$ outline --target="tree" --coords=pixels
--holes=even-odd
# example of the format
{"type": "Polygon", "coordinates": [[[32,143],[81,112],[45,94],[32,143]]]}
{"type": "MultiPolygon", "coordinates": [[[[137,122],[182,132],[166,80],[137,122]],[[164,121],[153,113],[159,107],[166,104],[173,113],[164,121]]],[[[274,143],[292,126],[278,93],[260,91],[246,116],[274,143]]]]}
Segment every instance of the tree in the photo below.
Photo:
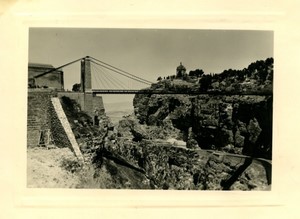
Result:
{"type": "Polygon", "coordinates": [[[274,63],[274,59],[271,57],[269,58],[267,58],[265,62],[267,66],[268,65],[269,66],[273,64],[274,63]]]}
{"type": "Polygon", "coordinates": [[[160,75],[157,79],[157,81],[161,81],[162,79],[162,77],[160,75]]]}
{"type": "Polygon", "coordinates": [[[77,83],[73,85],[72,90],[72,91],[77,92],[79,92],[81,87],[81,84],[79,83],[77,83]]]}
{"type": "Polygon", "coordinates": [[[201,91],[207,91],[211,86],[212,80],[212,76],[210,75],[205,75],[200,79],[199,83],[201,84],[200,87],[201,91]]]}
{"type": "Polygon", "coordinates": [[[204,71],[201,69],[195,69],[197,70],[191,71],[189,72],[189,76],[193,76],[200,77],[204,74],[204,71]]]}

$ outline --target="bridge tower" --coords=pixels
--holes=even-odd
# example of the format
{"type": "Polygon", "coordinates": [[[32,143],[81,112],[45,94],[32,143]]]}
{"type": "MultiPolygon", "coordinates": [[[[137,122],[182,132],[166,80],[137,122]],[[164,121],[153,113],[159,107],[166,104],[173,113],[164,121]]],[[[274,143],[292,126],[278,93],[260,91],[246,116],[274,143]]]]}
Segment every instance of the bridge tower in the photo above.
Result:
{"type": "Polygon", "coordinates": [[[82,92],[82,96],[83,102],[79,101],[80,103],[81,108],[89,115],[93,118],[94,125],[99,125],[99,120],[101,115],[105,113],[105,111],[103,101],[101,96],[98,96],[92,92],[92,85],[91,64],[91,59],[88,55],[81,60],[81,86],[80,91],[82,92]]]}
{"type": "Polygon", "coordinates": [[[87,56],[81,60],[81,92],[91,92],[92,88],[92,82],[91,69],[91,65],[89,56],[87,56]]]}

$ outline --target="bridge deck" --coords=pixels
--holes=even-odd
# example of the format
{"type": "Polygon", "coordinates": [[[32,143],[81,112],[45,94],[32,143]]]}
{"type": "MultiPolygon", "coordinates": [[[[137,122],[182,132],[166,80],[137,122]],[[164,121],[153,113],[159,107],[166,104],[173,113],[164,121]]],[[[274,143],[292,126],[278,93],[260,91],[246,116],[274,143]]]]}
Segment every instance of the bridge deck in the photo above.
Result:
{"type": "Polygon", "coordinates": [[[161,90],[136,90],[132,89],[128,90],[100,89],[92,89],[92,93],[95,94],[179,94],[198,95],[202,94],[217,95],[250,95],[269,96],[273,96],[272,92],[254,92],[256,91],[250,92],[231,92],[211,91],[179,91],[167,90],[169,91],[161,90]]]}

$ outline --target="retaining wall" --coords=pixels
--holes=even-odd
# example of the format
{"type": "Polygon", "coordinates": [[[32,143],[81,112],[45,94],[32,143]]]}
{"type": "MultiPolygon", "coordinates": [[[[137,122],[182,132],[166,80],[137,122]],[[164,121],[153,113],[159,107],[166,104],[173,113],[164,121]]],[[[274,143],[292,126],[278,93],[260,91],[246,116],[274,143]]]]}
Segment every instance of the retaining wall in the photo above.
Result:
{"type": "Polygon", "coordinates": [[[28,89],[28,96],[27,137],[27,147],[35,147],[41,144],[41,137],[45,144],[50,140],[45,134],[51,134],[53,140],[56,146],[61,147],[69,147],[71,143],[68,139],[59,120],[51,102],[51,98],[56,96],[60,98],[63,96],[66,96],[76,101],[80,105],[81,109],[93,118],[96,114],[95,111],[98,110],[98,115],[104,114],[105,110],[104,109],[103,101],[101,96],[93,96],[92,93],[74,92],[57,92],[50,89],[28,89]]]}
{"type": "Polygon", "coordinates": [[[58,97],[60,98],[64,96],[76,101],[80,106],[82,111],[85,111],[89,116],[93,117],[95,114],[95,110],[97,109],[100,114],[104,114],[105,111],[102,97],[100,96],[95,96],[91,93],[77,92],[58,92],[58,97]]]}
{"type": "Polygon", "coordinates": [[[51,97],[55,95],[52,90],[44,89],[40,89],[42,90],[37,89],[31,90],[29,88],[28,93],[28,104],[27,115],[28,113],[27,122],[27,143],[28,147],[33,147],[39,145],[40,141],[41,133],[43,131],[49,131],[50,129],[50,115],[48,110],[51,104],[51,97]]]}

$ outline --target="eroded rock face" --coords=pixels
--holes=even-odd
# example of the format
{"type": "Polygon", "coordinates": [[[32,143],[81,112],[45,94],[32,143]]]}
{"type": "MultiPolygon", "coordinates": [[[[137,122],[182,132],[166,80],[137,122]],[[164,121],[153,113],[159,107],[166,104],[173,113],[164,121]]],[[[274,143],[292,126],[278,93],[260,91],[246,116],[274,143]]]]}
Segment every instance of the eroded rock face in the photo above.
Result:
{"type": "MultiPolygon", "coordinates": [[[[220,190],[224,189],[221,181],[226,181],[232,177],[236,172],[245,162],[245,158],[214,154],[203,150],[196,150],[179,147],[174,146],[168,142],[160,140],[153,141],[147,140],[146,139],[129,146],[123,143],[117,145],[116,152],[130,163],[139,167],[145,170],[145,174],[150,182],[150,187],[153,189],[200,190],[220,190]]],[[[269,190],[270,188],[265,166],[260,161],[253,161],[246,169],[243,173],[239,175],[229,189],[234,190],[269,190]]]]}
{"type": "Polygon", "coordinates": [[[156,95],[148,96],[140,94],[135,96],[134,102],[135,112],[140,122],[149,125],[163,126],[167,122],[181,131],[183,140],[188,141],[189,132],[193,132],[193,136],[200,148],[207,149],[219,149],[221,150],[230,148],[230,152],[235,153],[242,153],[262,157],[271,158],[272,144],[272,96],[242,96],[238,95],[224,96],[199,95],[195,97],[191,97],[187,95],[156,95]]]}
{"type": "MultiPolygon", "coordinates": [[[[243,164],[246,159],[239,157],[221,156],[200,149],[200,139],[212,130],[211,135],[212,141],[216,136],[220,136],[230,143],[223,147],[223,151],[239,153],[244,149],[246,140],[254,144],[258,141],[263,130],[259,118],[249,116],[249,122],[245,119],[235,120],[234,110],[239,105],[228,102],[216,106],[220,108],[212,108],[211,100],[204,97],[205,101],[202,108],[195,106],[196,100],[185,96],[178,98],[170,96],[168,100],[176,102],[170,104],[161,97],[160,103],[154,103],[151,107],[160,105],[164,109],[169,108],[168,115],[161,117],[162,114],[154,112],[150,123],[155,125],[141,124],[134,115],[123,118],[115,129],[111,129],[107,124],[102,127],[87,127],[76,123],[75,129],[80,135],[78,139],[84,138],[85,147],[81,147],[86,156],[93,151],[93,160],[96,170],[93,177],[95,184],[105,169],[110,177],[105,188],[156,189],[199,190],[219,190],[224,189],[222,182],[230,179],[243,164]],[[206,132],[198,134],[195,130],[200,123],[206,132]],[[186,144],[177,144],[182,142],[186,140],[186,144]],[[222,112],[216,114],[217,109],[222,112]],[[202,125],[205,119],[206,126],[202,125]],[[220,123],[225,124],[219,128],[220,123]],[[235,140],[238,145],[233,145],[235,140]],[[197,115],[197,109],[201,113],[197,115]],[[235,131],[232,127],[237,127],[235,131]],[[180,104],[184,105],[183,109],[180,104]]],[[[270,179],[267,178],[266,169],[260,162],[256,161],[249,165],[243,173],[239,175],[229,189],[244,190],[269,190],[270,179]]],[[[260,104],[266,100],[260,99],[260,104]]],[[[155,102],[154,97],[151,101],[155,102]]],[[[240,101],[239,103],[248,103],[240,101]]]]}
{"type": "MultiPolygon", "coordinates": [[[[135,116],[131,116],[121,120],[117,130],[117,140],[114,142],[108,141],[107,146],[109,150],[121,157],[133,166],[144,170],[146,178],[149,180],[150,189],[165,189],[188,190],[220,190],[224,189],[221,181],[226,181],[231,178],[244,163],[247,159],[244,157],[236,157],[224,154],[215,154],[210,151],[201,150],[197,145],[197,141],[193,143],[194,135],[190,127],[188,137],[188,141],[186,145],[177,145],[172,141],[182,142],[175,137],[180,136],[176,130],[178,129],[168,130],[164,136],[159,138],[158,132],[161,132],[161,127],[157,126],[149,126],[140,124],[135,116]],[[136,133],[143,132],[143,136],[140,140],[136,140],[136,133]]],[[[259,161],[253,161],[242,174],[238,175],[233,184],[229,186],[229,189],[242,190],[269,190],[270,188],[265,166],[259,161]]],[[[257,122],[253,121],[250,126],[255,126],[257,122]]]]}

